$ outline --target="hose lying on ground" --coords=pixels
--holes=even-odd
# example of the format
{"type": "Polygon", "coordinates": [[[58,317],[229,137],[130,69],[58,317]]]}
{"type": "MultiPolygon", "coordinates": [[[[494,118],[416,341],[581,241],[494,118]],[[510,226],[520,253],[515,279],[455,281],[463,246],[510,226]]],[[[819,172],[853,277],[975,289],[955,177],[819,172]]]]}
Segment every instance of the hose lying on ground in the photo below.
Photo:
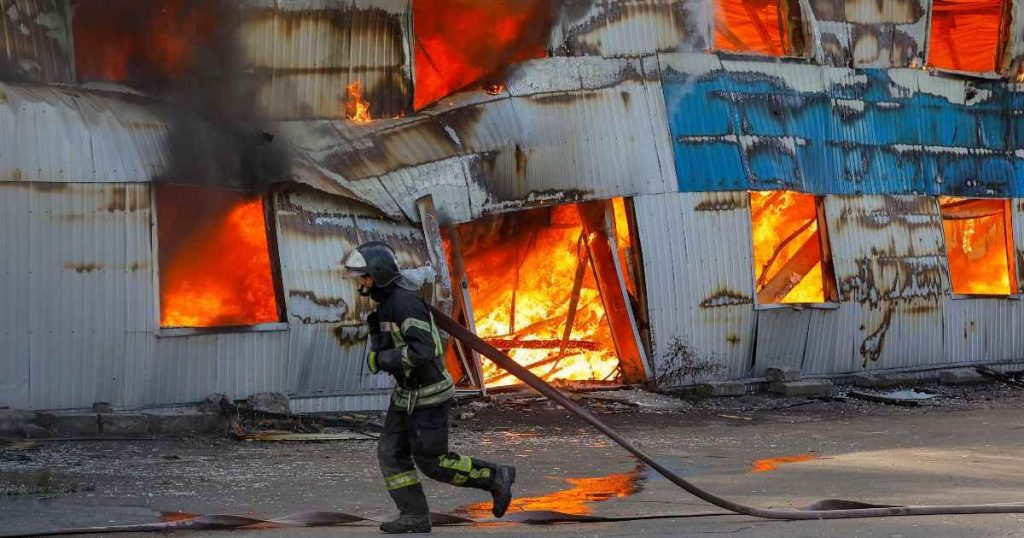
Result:
{"type": "Polygon", "coordinates": [[[852,501],[834,500],[821,501],[805,509],[795,510],[768,509],[746,506],[703,490],[665,467],[643,452],[620,434],[576,403],[458,323],[436,308],[431,307],[438,327],[507,371],[527,385],[593,426],[670,481],[691,494],[709,503],[729,511],[750,516],[769,519],[800,520],[866,518],[898,516],[931,515],[973,514],[1024,513],[1024,503],[933,506],[895,506],[870,504],[852,501]]]}
{"type": "MultiPolygon", "coordinates": [[[[777,520],[807,520],[967,514],[1024,513],[1024,503],[938,506],[891,506],[841,500],[825,500],[800,510],[782,510],[751,507],[717,496],[694,485],[657,462],[589,412],[442,312],[432,307],[435,319],[439,327],[540,393],[590,424],[670,481],[698,498],[732,513],[777,520]]],[[[235,529],[246,528],[276,528],[333,526],[374,522],[379,520],[340,512],[318,511],[301,513],[270,519],[233,515],[185,515],[180,520],[151,523],[68,529],[22,533],[0,534],[0,538],[15,538],[78,534],[108,534],[126,532],[235,529]]],[[[609,517],[567,514],[551,511],[524,511],[509,514],[502,520],[530,524],[613,522],[658,519],[674,519],[730,515],[726,513],[669,514],[625,517],[609,517]]],[[[479,523],[471,519],[445,514],[433,513],[432,522],[437,526],[479,523]]]]}

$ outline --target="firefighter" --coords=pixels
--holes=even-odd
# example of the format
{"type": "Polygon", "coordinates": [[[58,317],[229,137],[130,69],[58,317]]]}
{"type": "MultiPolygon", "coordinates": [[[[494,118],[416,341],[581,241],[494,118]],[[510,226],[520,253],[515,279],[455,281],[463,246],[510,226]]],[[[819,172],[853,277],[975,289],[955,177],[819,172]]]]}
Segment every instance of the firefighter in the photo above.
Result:
{"type": "Polygon", "coordinates": [[[416,469],[432,479],[461,487],[481,489],[490,493],[493,501],[492,512],[496,518],[503,517],[511,501],[515,467],[490,463],[451,452],[448,448],[449,413],[454,399],[454,383],[443,362],[443,348],[437,327],[426,304],[415,292],[416,287],[401,275],[394,251],[385,242],[371,241],[359,246],[345,258],[346,276],[357,279],[360,293],[377,303],[377,310],[367,318],[370,339],[367,366],[371,373],[386,372],[394,377],[396,383],[376,452],[386,487],[400,512],[398,519],[383,523],[379,528],[386,533],[427,533],[431,531],[429,508],[416,469]]]}

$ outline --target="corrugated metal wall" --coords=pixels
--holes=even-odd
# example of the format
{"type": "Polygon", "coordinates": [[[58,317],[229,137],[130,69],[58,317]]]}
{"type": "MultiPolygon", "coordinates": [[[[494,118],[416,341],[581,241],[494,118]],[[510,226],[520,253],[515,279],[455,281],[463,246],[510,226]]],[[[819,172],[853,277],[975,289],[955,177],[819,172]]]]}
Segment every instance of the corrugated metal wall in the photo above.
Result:
{"type": "Polygon", "coordinates": [[[71,42],[67,16],[68,0],[0,0],[0,78],[43,83],[70,83],[74,81],[73,66],[71,60],[71,42]]]}
{"type": "Polygon", "coordinates": [[[0,82],[0,181],[20,181],[108,183],[147,182],[165,171],[169,158],[166,146],[168,122],[161,114],[162,107],[149,100],[112,93],[92,92],[66,87],[26,85],[0,82]]]}
{"type": "Polygon", "coordinates": [[[418,228],[383,220],[371,210],[325,194],[288,192],[276,196],[278,238],[288,321],[279,328],[265,331],[183,335],[158,331],[158,306],[151,231],[152,214],[150,184],[109,184],[0,182],[0,387],[0,405],[41,409],[84,407],[101,400],[125,407],[194,402],[215,391],[239,398],[260,391],[283,391],[299,397],[329,395],[336,406],[349,409],[367,405],[376,408],[389,385],[388,376],[372,376],[364,370],[365,343],[359,312],[367,307],[341,273],[339,264],[344,254],[361,240],[381,239],[397,246],[404,267],[423,267],[427,256],[418,228]]]}
{"type": "MultiPolygon", "coordinates": [[[[825,196],[824,205],[840,302],[823,308],[754,307],[749,206],[746,192],[684,193],[636,197],[635,208],[643,252],[657,369],[660,375],[678,366],[678,358],[671,356],[672,339],[678,337],[689,346],[696,360],[723,365],[717,379],[758,377],[770,366],[787,366],[801,369],[804,375],[831,375],[883,369],[908,369],[977,362],[1020,360],[1024,357],[1024,302],[1018,298],[951,298],[942,217],[935,198],[902,195],[825,196]]],[[[1012,201],[1017,259],[1024,257],[1021,243],[1024,203],[1012,201]]]]}
{"type": "Polygon", "coordinates": [[[345,118],[345,105],[349,100],[347,86],[358,80],[373,117],[392,117],[410,110],[412,101],[412,92],[409,42],[411,15],[410,0],[375,0],[371,2],[347,0],[246,0],[243,4],[243,23],[240,30],[240,39],[250,65],[258,70],[260,85],[258,92],[262,110],[268,117],[278,119],[345,118]]]}

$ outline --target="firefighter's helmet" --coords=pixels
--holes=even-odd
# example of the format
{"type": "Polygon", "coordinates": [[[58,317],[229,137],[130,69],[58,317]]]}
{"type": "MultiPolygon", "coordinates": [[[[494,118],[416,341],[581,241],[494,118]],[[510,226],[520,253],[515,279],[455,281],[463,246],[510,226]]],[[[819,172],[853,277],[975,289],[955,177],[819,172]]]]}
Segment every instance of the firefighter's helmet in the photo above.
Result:
{"type": "Polygon", "coordinates": [[[358,246],[346,257],[343,263],[346,270],[346,276],[353,278],[365,275],[371,276],[374,280],[376,286],[382,287],[387,286],[397,281],[401,275],[394,250],[388,245],[381,241],[369,241],[358,246]]]}

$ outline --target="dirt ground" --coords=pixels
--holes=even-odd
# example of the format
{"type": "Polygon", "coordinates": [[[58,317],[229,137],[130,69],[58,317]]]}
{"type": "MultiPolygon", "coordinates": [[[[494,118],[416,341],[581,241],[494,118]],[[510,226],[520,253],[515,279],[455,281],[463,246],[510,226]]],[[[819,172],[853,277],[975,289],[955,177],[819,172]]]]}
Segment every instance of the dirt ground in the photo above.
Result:
{"type": "MultiPolygon", "coordinates": [[[[715,493],[757,506],[797,508],[828,497],[891,504],[950,504],[1024,501],[1024,391],[995,385],[972,388],[931,387],[939,396],[915,409],[857,401],[823,401],[760,395],[687,402],[641,393],[620,393],[583,402],[663,464],[715,493]]],[[[229,438],[172,440],[41,443],[34,448],[0,449],[0,533],[19,533],[86,526],[153,522],[170,510],[196,514],[225,513],[269,517],[314,510],[335,510],[371,517],[386,517],[395,511],[381,484],[372,440],[313,443],[239,442],[229,438]]],[[[595,431],[549,402],[512,398],[485,406],[465,404],[455,411],[452,449],[482,458],[514,463],[519,470],[513,511],[546,510],[607,516],[693,515],[721,512],[690,496],[654,473],[595,431]]],[[[464,535],[645,536],[693,536],[711,534],[750,536],[1001,536],[1024,536],[1024,515],[912,517],[854,521],[774,522],[730,514],[621,522],[535,526],[518,523],[478,524],[434,529],[435,533],[464,535]]],[[[489,507],[481,493],[428,482],[432,510],[483,519],[489,507]]],[[[331,528],[174,532],[183,536],[376,536],[373,523],[331,528]]]]}

